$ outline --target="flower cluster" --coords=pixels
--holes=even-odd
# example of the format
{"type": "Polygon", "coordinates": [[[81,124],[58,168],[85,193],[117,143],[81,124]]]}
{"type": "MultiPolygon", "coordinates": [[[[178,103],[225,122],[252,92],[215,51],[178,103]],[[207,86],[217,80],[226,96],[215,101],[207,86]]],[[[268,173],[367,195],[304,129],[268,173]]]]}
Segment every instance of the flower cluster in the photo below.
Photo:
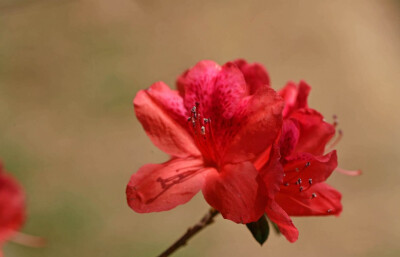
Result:
{"type": "Polygon", "coordinates": [[[161,164],[148,164],[141,167],[131,178],[126,189],[127,202],[135,212],[143,213],[165,211],[187,202],[201,190],[206,201],[227,219],[244,224],[255,222],[265,215],[276,224],[289,241],[294,242],[298,237],[298,231],[289,216],[330,215],[338,215],[342,210],[340,193],[324,182],[337,167],[337,158],[335,150],[330,151],[326,146],[336,134],[335,124],[328,124],[319,112],[308,107],[307,100],[310,88],[303,80],[297,85],[291,82],[278,92],[271,88],[268,74],[261,64],[250,64],[243,60],[237,60],[221,66],[212,61],[201,61],[177,78],[177,90],[171,90],[164,82],[157,82],[148,89],[139,91],[133,102],[137,117],[149,137],[156,146],[171,156],[170,160],[161,164]]]}
{"type": "Polygon", "coordinates": [[[1,250],[1,246],[15,234],[21,227],[24,222],[25,218],[25,198],[22,190],[18,183],[9,175],[4,172],[3,166],[0,161],[0,256],[2,256],[1,250]]]}

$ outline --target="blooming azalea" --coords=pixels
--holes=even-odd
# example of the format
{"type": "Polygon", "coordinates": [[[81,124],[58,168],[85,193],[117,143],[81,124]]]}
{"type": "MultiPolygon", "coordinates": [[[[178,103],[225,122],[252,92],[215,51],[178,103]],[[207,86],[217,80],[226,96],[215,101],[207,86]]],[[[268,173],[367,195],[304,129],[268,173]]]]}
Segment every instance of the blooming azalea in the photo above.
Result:
{"type": "MultiPolygon", "coordinates": [[[[25,218],[25,198],[22,190],[18,183],[13,179],[10,175],[6,174],[1,163],[0,164],[0,248],[8,240],[15,235],[15,234],[21,227],[24,222],[25,218]]],[[[0,256],[2,256],[1,249],[0,250],[0,256]]]]}
{"type": "Polygon", "coordinates": [[[337,167],[337,155],[335,150],[326,153],[327,149],[332,149],[332,145],[327,147],[328,142],[333,138],[336,132],[334,125],[326,122],[321,114],[315,110],[308,107],[307,98],[311,88],[303,80],[297,85],[290,81],[279,93],[283,98],[285,102],[283,113],[284,120],[279,145],[281,158],[280,161],[283,171],[283,178],[279,189],[275,196],[275,203],[267,207],[267,214],[278,226],[281,232],[286,236],[289,241],[293,242],[297,240],[298,232],[289,217],[283,218],[285,214],[291,216],[339,215],[342,211],[341,198],[341,193],[324,182],[337,167]]]}
{"type": "Polygon", "coordinates": [[[177,90],[172,90],[162,82],[155,83],[149,89],[139,91],[133,101],[136,115],[149,137],[156,146],[171,156],[170,160],[161,164],[148,164],[141,167],[131,178],[126,189],[127,200],[130,207],[137,212],[144,213],[168,210],[185,203],[201,190],[207,202],[226,218],[238,223],[247,223],[256,221],[263,215],[266,206],[275,193],[280,183],[280,175],[273,172],[260,173],[253,165],[267,149],[272,157],[267,165],[274,167],[280,158],[276,158],[277,148],[272,146],[281,132],[283,101],[269,85],[269,78],[262,66],[255,64],[251,65],[241,60],[221,66],[211,61],[202,61],[181,75],[177,81],[177,90]]]}

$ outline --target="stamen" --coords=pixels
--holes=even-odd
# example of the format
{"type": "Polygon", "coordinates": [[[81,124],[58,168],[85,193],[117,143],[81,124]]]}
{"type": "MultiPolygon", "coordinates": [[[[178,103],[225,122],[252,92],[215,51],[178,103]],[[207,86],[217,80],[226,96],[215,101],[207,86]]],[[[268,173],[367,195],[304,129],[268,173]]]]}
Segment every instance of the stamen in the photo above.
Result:
{"type": "MultiPolygon", "coordinates": [[[[288,172],[290,171],[292,174],[292,176],[288,178],[285,179],[285,181],[287,181],[295,183],[296,185],[300,185],[302,183],[302,179],[298,177],[301,173],[299,172],[302,171],[311,165],[311,162],[307,161],[304,166],[300,168],[298,167],[295,168],[290,170],[285,170],[288,172]],[[296,171],[296,173],[293,173],[293,171],[296,171]],[[296,180],[296,182],[293,181],[296,180]]],[[[312,182],[312,178],[310,184],[310,178],[309,180],[310,186],[312,182]]],[[[307,189],[309,188],[308,186],[307,189]]],[[[285,175],[284,176],[285,178],[285,175]]]]}
{"type": "Polygon", "coordinates": [[[333,115],[333,126],[336,127],[337,127],[338,123],[338,119],[337,115],[333,115]]]}
{"type": "Polygon", "coordinates": [[[191,109],[191,117],[188,118],[188,122],[192,123],[190,129],[193,135],[194,140],[198,148],[201,152],[205,161],[209,163],[210,165],[214,165],[218,163],[219,158],[219,154],[216,148],[216,145],[214,139],[211,123],[211,118],[203,118],[201,112],[200,107],[199,109],[200,105],[197,101],[191,109]]]}
{"type": "Polygon", "coordinates": [[[11,241],[25,246],[34,247],[41,247],[45,246],[46,242],[46,240],[45,239],[40,237],[34,236],[20,232],[16,231],[14,236],[11,239],[11,241]]]}
{"type": "Polygon", "coordinates": [[[299,191],[302,192],[303,191],[303,187],[301,186],[300,185],[299,191]]]}
{"type": "Polygon", "coordinates": [[[308,181],[311,186],[312,184],[312,180],[311,177],[308,181]]]}
{"type": "Polygon", "coordinates": [[[316,193],[312,193],[311,199],[313,199],[317,197],[316,193]]]}
{"type": "Polygon", "coordinates": [[[335,140],[331,143],[329,144],[331,145],[327,146],[325,152],[329,152],[339,143],[343,136],[343,131],[339,129],[338,131],[338,135],[335,140]]]}
{"type": "Polygon", "coordinates": [[[338,167],[334,170],[336,171],[343,174],[350,176],[357,176],[362,174],[362,171],[360,170],[346,170],[338,167]]]}

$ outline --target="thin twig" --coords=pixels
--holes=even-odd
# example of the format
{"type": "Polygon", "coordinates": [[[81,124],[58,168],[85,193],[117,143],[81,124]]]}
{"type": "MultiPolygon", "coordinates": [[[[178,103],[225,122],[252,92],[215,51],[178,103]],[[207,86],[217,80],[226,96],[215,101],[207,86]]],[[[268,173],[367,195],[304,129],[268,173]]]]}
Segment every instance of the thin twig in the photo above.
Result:
{"type": "Polygon", "coordinates": [[[166,250],[157,257],[165,257],[169,256],[178,249],[186,244],[188,240],[207,226],[213,223],[214,221],[214,217],[219,213],[216,209],[211,208],[203,218],[195,225],[187,230],[187,232],[182,236],[173,244],[166,250]]]}

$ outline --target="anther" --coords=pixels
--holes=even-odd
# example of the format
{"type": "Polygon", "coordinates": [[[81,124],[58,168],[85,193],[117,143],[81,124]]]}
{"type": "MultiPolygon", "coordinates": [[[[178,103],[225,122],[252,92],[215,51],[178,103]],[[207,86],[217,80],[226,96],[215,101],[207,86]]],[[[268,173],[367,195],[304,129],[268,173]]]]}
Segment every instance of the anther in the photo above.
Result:
{"type": "Polygon", "coordinates": [[[303,187],[301,186],[300,185],[299,191],[302,192],[303,191],[303,187]]]}
{"type": "Polygon", "coordinates": [[[338,123],[338,119],[337,115],[333,115],[333,126],[336,127],[337,127],[338,123]]]}
{"type": "Polygon", "coordinates": [[[312,179],[310,177],[308,181],[311,186],[312,184],[312,179]]]}
{"type": "Polygon", "coordinates": [[[191,117],[188,117],[187,121],[191,121],[191,117]]]}
{"type": "Polygon", "coordinates": [[[289,186],[289,183],[285,183],[284,186],[289,186]]]}
{"type": "Polygon", "coordinates": [[[333,149],[340,141],[343,136],[343,131],[339,129],[338,131],[338,135],[334,141],[330,143],[330,145],[326,147],[326,150],[327,152],[333,150],[333,149]]]}
{"type": "Polygon", "coordinates": [[[196,113],[196,106],[193,106],[193,108],[191,110],[192,113],[196,113]]]}
{"type": "Polygon", "coordinates": [[[203,119],[203,120],[205,124],[208,123],[209,120],[206,118],[203,119]]]}
{"type": "Polygon", "coordinates": [[[205,128],[203,125],[201,128],[201,134],[204,135],[205,135],[205,128]]]}
{"type": "Polygon", "coordinates": [[[301,178],[299,178],[297,182],[299,184],[303,183],[302,182],[301,178]]]}
{"type": "Polygon", "coordinates": [[[308,167],[312,164],[309,162],[307,162],[305,166],[306,167],[308,167]]]}
{"type": "Polygon", "coordinates": [[[312,193],[311,199],[312,199],[317,197],[316,193],[312,193]]]}

